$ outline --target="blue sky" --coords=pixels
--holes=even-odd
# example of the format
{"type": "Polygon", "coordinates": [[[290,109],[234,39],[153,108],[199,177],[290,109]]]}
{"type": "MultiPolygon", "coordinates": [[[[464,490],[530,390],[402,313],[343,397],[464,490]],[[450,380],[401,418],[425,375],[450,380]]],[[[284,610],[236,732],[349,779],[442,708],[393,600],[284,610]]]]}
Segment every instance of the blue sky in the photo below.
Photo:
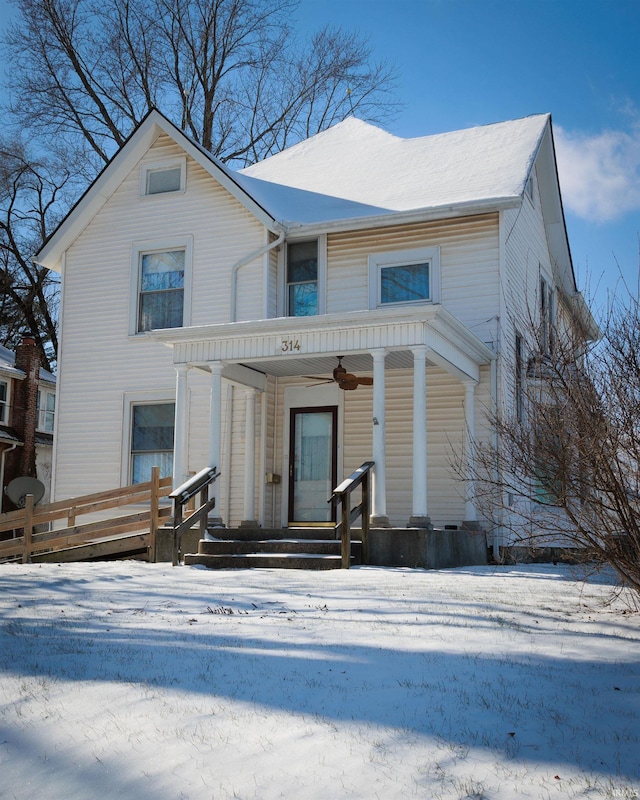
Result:
{"type": "MultiPolygon", "coordinates": [[[[622,274],[634,291],[638,285],[640,218],[640,0],[302,0],[296,16],[302,34],[329,23],[366,36],[376,57],[387,60],[397,66],[402,106],[396,120],[385,126],[392,133],[404,137],[420,136],[546,112],[552,113],[567,226],[578,285],[601,303],[622,274]]],[[[0,20],[6,20],[7,1],[0,0],[0,20]]]]}
{"type": "Polygon", "coordinates": [[[638,283],[638,238],[640,234],[640,0],[301,0],[298,16],[302,28],[311,30],[328,23],[366,35],[376,56],[396,64],[400,81],[400,99],[405,106],[394,122],[384,127],[398,136],[420,136],[547,112],[552,114],[566,220],[578,284],[600,303],[606,298],[606,289],[615,286],[621,271],[634,293],[638,283]]]}

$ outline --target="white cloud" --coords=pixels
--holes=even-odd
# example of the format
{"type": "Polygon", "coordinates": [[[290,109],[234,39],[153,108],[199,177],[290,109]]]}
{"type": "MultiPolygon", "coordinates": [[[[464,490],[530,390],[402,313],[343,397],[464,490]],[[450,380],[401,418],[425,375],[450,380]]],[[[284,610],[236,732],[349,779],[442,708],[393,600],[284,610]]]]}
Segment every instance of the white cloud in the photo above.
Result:
{"type": "Polygon", "coordinates": [[[607,131],[594,135],[566,131],[561,128],[554,128],[559,177],[564,205],[567,210],[588,221],[605,222],[621,217],[629,212],[640,210],[640,126],[636,126],[631,132],[617,131],[607,131]]]}

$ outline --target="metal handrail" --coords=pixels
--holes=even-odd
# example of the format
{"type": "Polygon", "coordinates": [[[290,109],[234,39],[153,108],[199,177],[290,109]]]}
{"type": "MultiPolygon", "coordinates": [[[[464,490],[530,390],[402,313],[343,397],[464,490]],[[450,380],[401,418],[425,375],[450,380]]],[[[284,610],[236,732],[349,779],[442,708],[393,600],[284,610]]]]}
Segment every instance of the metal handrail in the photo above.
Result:
{"type": "Polygon", "coordinates": [[[376,462],[366,461],[340,484],[335,488],[329,501],[340,508],[340,513],[336,515],[338,519],[335,526],[336,538],[340,535],[341,541],[341,565],[343,569],[349,569],[351,557],[351,523],[360,516],[362,517],[362,560],[364,564],[368,563],[369,557],[368,539],[370,508],[370,473],[376,462]],[[359,504],[350,510],[351,494],[358,486],[362,486],[362,496],[359,504]]]}
{"type": "Polygon", "coordinates": [[[201,539],[205,536],[208,513],[215,507],[215,497],[209,499],[209,488],[221,474],[217,472],[217,467],[206,467],[170,493],[169,497],[173,502],[173,522],[171,526],[173,530],[173,545],[172,562],[175,567],[180,561],[180,547],[181,537],[184,532],[199,523],[201,539]],[[188,501],[200,492],[200,505],[186,517],[183,517],[184,507],[188,501]]]}

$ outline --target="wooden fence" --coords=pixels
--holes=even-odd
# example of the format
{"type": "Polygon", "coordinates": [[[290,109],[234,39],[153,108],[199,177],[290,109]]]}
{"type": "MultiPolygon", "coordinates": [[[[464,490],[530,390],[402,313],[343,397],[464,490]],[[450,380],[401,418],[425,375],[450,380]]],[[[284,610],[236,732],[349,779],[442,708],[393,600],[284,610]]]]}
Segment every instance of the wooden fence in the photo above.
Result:
{"type": "Polygon", "coordinates": [[[124,538],[131,539],[125,545],[131,544],[131,550],[146,548],[149,561],[155,561],[157,528],[172,514],[171,506],[159,503],[171,493],[171,478],[159,478],[159,468],[153,467],[151,481],[34,507],[32,495],[27,495],[25,508],[0,515],[0,533],[13,531],[13,538],[0,541],[0,560],[20,560],[24,563],[29,563],[34,555],[42,555],[74,547],[124,538]],[[99,513],[113,509],[123,509],[127,506],[139,506],[134,511],[78,525],[78,517],[99,513]],[[66,528],[54,528],[53,523],[66,519],[66,528]]]}

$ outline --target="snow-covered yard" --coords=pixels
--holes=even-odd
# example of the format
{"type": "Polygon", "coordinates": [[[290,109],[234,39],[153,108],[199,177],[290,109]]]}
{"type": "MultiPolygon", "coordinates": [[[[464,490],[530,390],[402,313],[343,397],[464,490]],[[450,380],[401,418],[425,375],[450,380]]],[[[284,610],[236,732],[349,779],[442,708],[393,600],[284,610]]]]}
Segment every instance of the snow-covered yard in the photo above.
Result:
{"type": "Polygon", "coordinates": [[[0,797],[39,800],[107,799],[170,800],[382,798],[631,798],[640,796],[640,617],[617,598],[604,577],[582,584],[569,567],[538,566],[427,571],[362,568],[336,572],[226,571],[128,562],[81,565],[1,565],[0,575],[0,797]]]}

